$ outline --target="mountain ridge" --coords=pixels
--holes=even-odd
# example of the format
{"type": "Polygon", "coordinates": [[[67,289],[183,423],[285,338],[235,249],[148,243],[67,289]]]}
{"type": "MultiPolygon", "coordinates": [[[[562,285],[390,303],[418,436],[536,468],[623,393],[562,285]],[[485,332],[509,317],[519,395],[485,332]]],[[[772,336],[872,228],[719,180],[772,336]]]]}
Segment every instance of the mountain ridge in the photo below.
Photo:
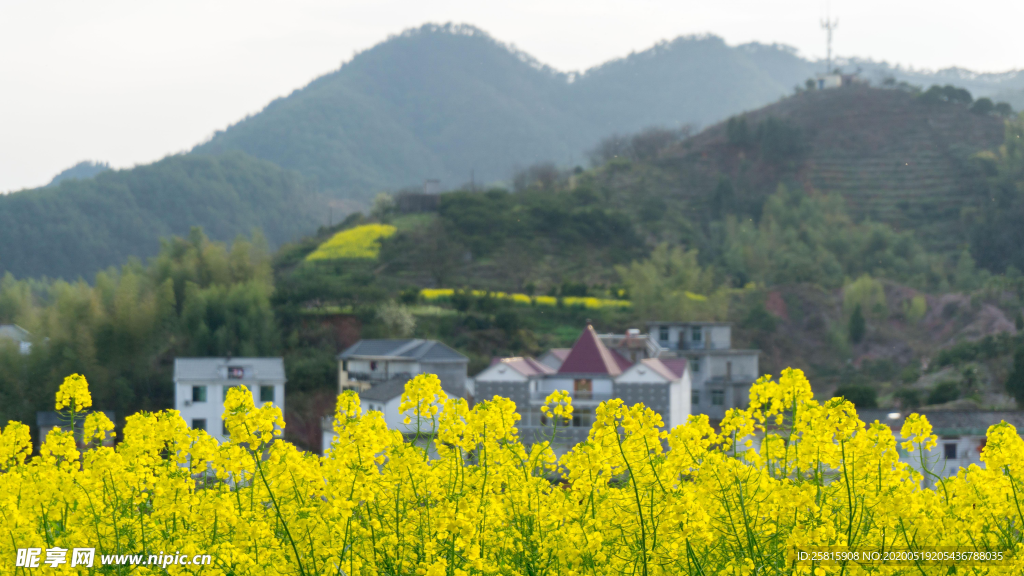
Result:
{"type": "MultiPolygon", "coordinates": [[[[417,185],[427,179],[439,179],[448,190],[472,179],[484,182],[509,182],[516,168],[547,161],[567,167],[583,163],[584,154],[612,133],[633,133],[651,126],[711,125],[735,114],[775,102],[820,70],[821,62],[805,60],[793,48],[780,44],[749,43],[733,47],[711,34],[682,36],[578,72],[562,72],[468,24],[428,24],[399,33],[358,54],[339,68],[278,99],[193,148],[193,153],[213,153],[237,149],[307,175],[329,196],[366,205],[374,193],[417,185]]],[[[880,82],[885,76],[927,84],[928,74],[861,59],[840,59],[839,65],[861,68],[861,75],[880,82]]],[[[970,80],[956,74],[970,88],[1024,90],[1024,73],[977,74],[970,80]]],[[[952,72],[934,73],[944,83],[952,72]]]]}
{"type": "Polygon", "coordinates": [[[66,179],[53,186],[31,189],[0,196],[0,274],[11,273],[18,277],[89,278],[106,267],[124,264],[130,257],[145,258],[157,254],[161,239],[172,235],[185,236],[193,226],[201,226],[211,238],[224,242],[260,229],[272,248],[314,230],[322,221],[322,203],[298,174],[282,170],[273,164],[235,151],[218,156],[174,155],[149,165],[121,170],[106,170],[89,179],[66,179]]]}

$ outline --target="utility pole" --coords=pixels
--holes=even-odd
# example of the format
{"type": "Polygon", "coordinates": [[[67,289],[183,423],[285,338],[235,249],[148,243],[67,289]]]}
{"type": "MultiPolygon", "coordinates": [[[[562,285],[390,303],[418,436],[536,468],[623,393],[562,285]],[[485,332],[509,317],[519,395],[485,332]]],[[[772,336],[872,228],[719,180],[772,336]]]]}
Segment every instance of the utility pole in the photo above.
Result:
{"type": "Polygon", "coordinates": [[[827,67],[826,74],[832,74],[832,33],[838,26],[838,19],[831,20],[827,17],[821,21],[821,27],[827,31],[827,67]]]}

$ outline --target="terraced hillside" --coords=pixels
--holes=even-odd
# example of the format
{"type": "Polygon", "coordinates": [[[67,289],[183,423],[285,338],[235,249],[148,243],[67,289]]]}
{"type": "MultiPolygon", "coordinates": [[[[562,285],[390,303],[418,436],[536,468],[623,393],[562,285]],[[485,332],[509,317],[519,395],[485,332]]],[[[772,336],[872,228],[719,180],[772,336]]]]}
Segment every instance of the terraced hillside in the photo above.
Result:
{"type": "Polygon", "coordinates": [[[704,187],[711,186],[710,173],[719,172],[757,191],[768,192],[781,180],[797,180],[809,189],[843,195],[853,216],[891,223],[897,229],[916,229],[924,240],[937,249],[954,249],[963,237],[959,228],[961,208],[976,201],[983,192],[983,176],[969,159],[976,152],[997,147],[1003,140],[1003,121],[999,116],[972,114],[964,104],[928,103],[906,92],[857,86],[832,90],[805,92],[744,115],[751,132],[769,117],[782,119],[802,132],[803,150],[789,166],[773,163],[730,141],[726,122],[712,127],[682,144],[675,152],[676,158],[705,174],[704,187]]]}

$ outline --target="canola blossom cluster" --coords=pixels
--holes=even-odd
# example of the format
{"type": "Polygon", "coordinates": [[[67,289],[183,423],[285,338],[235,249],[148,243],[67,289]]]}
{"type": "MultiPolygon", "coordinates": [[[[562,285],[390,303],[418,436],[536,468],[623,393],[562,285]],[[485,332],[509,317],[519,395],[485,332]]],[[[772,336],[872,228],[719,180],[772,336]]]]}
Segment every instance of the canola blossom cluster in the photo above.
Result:
{"type": "Polygon", "coordinates": [[[398,229],[394,226],[385,224],[366,224],[338,232],[308,255],[305,259],[310,261],[340,259],[377,259],[380,249],[380,241],[394,235],[398,229]]]}
{"type": "MultiPolygon", "coordinates": [[[[175,410],[129,416],[120,445],[79,447],[69,433],[53,430],[33,457],[27,426],[9,422],[0,437],[0,574],[20,574],[14,563],[18,548],[95,547],[97,554],[211,554],[214,563],[202,566],[132,567],[131,574],[276,575],[668,575],[715,576],[911,574],[1019,575],[1023,572],[1024,442],[1010,424],[991,427],[982,457],[985,467],[971,466],[927,489],[920,474],[899,460],[896,438],[886,425],[860,422],[852,404],[841,399],[817,403],[801,371],[785,370],[777,381],[764,376],[751,388],[749,408],[731,410],[716,430],[703,415],[668,431],[652,409],[612,399],[598,406],[587,440],[558,457],[548,441],[525,445],[518,438],[516,404],[499,396],[469,407],[465,400],[445,397],[436,376],[418,376],[408,383],[401,405],[414,417],[431,420],[433,451],[387,427],[381,412],[363,410],[357,395],[349,391],[339,396],[334,427],[336,438],[323,457],[306,453],[279,438],[284,423],[278,408],[254,405],[251,393],[230,389],[224,415],[231,439],[221,444],[201,430],[190,430],[175,410]],[[996,551],[1008,559],[999,564],[874,566],[845,561],[818,564],[799,561],[794,551],[843,548],[880,550],[943,547],[986,553],[958,557],[986,558],[996,551]]],[[[936,440],[925,418],[916,416],[906,420],[904,448],[926,453],[936,440]]],[[[559,392],[548,398],[548,416],[556,420],[572,417],[571,397],[559,392]]],[[[63,565],[51,573],[118,573],[116,567],[71,568],[63,565]]]]}
{"type": "MultiPolygon", "coordinates": [[[[518,293],[492,292],[477,290],[467,291],[474,297],[488,297],[500,299],[506,299],[518,304],[548,306],[558,306],[559,298],[552,296],[530,296],[526,294],[518,293]]],[[[586,297],[566,296],[561,298],[562,304],[569,307],[580,307],[588,309],[598,309],[607,308],[624,309],[632,307],[632,303],[627,300],[586,297]]],[[[421,289],[420,296],[424,301],[431,302],[451,299],[455,294],[456,290],[448,288],[421,289]]]]}

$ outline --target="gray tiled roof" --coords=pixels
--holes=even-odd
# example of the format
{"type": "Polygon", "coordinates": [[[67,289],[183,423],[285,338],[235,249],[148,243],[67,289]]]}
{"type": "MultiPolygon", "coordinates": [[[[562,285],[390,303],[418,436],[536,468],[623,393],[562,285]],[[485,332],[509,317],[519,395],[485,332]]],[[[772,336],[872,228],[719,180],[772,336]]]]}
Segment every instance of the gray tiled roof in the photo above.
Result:
{"type": "Polygon", "coordinates": [[[285,375],[283,359],[278,357],[245,358],[206,357],[208,358],[176,358],[174,365],[174,378],[176,382],[182,380],[228,380],[227,373],[227,367],[241,367],[244,372],[243,380],[285,380],[285,375]]]}
{"type": "Polygon", "coordinates": [[[0,337],[7,338],[21,342],[30,340],[30,333],[16,324],[4,324],[0,326],[0,337]]]}
{"type": "Polygon", "coordinates": [[[442,343],[433,340],[411,339],[397,340],[384,339],[380,340],[361,340],[341,353],[338,358],[343,360],[354,359],[397,359],[416,360],[426,362],[455,363],[468,363],[468,358],[442,343]]]}
{"type": "MultiPolygon", "coordinates": [[[[1024,412],[1012,411],[953,410],[949,411],[937,410],[920,410],[919,413],[927,417],[933,428],[933,432],[939,436],[946,435],[952,436],[973,435],[978,436],[986,434],[989,427],[1004,421],[1016,427],[1018,431],[1024,432],[1024,412]]],[[[901,414],[898,418],[889,419],[888,415],[897,411],[872,409],[858,410],[858,415],[862,421],[869,423],[876,420],[891,427],[898,435],[907,414],[901,414]]]]}
{"type": "Polygon", "coordinates": [[[368,400],[382,402],[387,402],[402,395],[405,390],[405,385],[409,379],[405,377],[393,378],[385,382],[374,385],[368,390],[359,393],[360,399],[364,401],[368,400]]]}
{"type": "Polygon", "coordinates": [[[730,326],[733,324],[725,322],[695,321],[647,321],[645,325],[650,326],[664,325],[667,326],[730,326]]]}

